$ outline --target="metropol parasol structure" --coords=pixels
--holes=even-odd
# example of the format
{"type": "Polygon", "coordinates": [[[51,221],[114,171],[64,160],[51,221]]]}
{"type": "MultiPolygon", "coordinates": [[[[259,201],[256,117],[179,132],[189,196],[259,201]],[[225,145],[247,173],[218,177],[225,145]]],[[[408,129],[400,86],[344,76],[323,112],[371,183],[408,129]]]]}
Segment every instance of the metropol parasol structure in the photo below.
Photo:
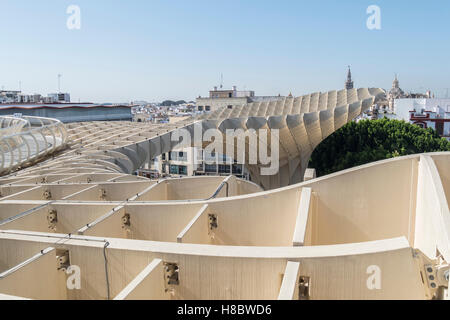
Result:
{"type": "MultiPolygon", "coordinates": [[[[0,299],[254,299],[310,300],[317,299],[445,299],[448,295],[450,248],[450,152],[444,152],[406,156],[368,164],[304,182],[303,177],[313,150],[329,135],[367,110],[385,96],[383,89],[363,88],[317,93],[268,102],[254,102],[241,107],[226,108],[171,124],[157,124],[122,122],[84,122],[64,125],[56,119],[1,117],[0,126],[0,299]],[[205,134],[211,128],[225,135],[227,130],[256,131],[263,129],[269,133],[269,140],[256,133],[256,140],[271,150],[271,139],[277,138],[278,171],[271,175],[260,174],[267,164],[245,162],[252,179],[247,181],[233,177],[196,177],[150,180],[132,174],[153,159],[181,145],[172,138],[182,132],[205,134]]],[[[194,139],[183,142],[185,146],[195,146],[200,142],[194,139]]],[[[240,151],[233,148],[228,155],[238,158],[240,151]]],[[[250,152],[248,146],[244,152],[248,161],[250,152]]]]}

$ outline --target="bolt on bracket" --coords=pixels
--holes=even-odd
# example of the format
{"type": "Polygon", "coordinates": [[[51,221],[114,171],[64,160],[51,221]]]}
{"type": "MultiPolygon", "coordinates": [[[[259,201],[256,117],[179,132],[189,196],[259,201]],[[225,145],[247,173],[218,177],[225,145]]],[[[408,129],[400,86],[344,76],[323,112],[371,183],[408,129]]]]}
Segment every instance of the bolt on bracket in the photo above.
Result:
{"type": "Polygon", "coordinates": [[[56,257],[57,261],[57,269],[59,270],[66,271],[67,269],[70,265],[70,260],[69,251],[67,250],[62,250],[58,252],[56,257]]]}
{"type": "Polygon", "coordinates": [[[129,229],[131,225],[131,221],[130,214],[126,213],[125,213],[122,218],[122,228],[125,229],[129,229]]]}
{"type": "Polygon", "coordinates": [[[99,196],[101,200],[106,200],[107,193],[105,189],[101,188],[99,191],[100,196],[99,194],[99,196]]]}
{"type": "Polygon", "coordinates": [[[50,200],[52,197],[51,191],[48,189],[46,189],[43,194],[43,199],[46,200],[50,200]]]}
{"type": "Polygon", "coordinates": [[[47,216],[48,225],[49,229],[51,229],[55,230],[56,228],[56,223],[58,222],[57,215],[57,211],[54,209],[52,209],[48,211],[47,216]]]}
{"type": "Polygon", "coordinates": [[[165,281],[166,285],[170,286],[171,285],[179,285],[179,268],[177,263],[174,263],[164,262],[164,273],[165,281]]]}
{"type": "Polygon", "coordinates": [[[310,298],[310,277],[304,276],[300,276],[299,279],[299,290],[298,294],[299,296],[299,300],[309,300],[310,298]]]}
{"type": "Polygon", "coordinates": [[[448,288],[449,284],[450,265],[441,259],[438,258],[433,260],[427,257],[424,253],[417,249],[415,249],[413,253],[414,258],[418,259],[419,263],[420,273],[425,290],[425,294],[428,299],[433,299],[441,288],[448,288]]]}

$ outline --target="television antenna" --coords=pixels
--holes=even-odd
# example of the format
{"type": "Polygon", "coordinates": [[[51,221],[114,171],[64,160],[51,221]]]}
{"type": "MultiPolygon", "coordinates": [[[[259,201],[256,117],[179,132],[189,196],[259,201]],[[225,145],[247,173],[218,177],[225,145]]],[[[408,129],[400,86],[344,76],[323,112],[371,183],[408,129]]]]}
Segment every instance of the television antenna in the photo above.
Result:
{"type": "Polygon", "coordinates": [[[58,93],[61,93],[60,86],[61,79],[62,75],[60,74],[57,75],[58,79],[58,93]]]}

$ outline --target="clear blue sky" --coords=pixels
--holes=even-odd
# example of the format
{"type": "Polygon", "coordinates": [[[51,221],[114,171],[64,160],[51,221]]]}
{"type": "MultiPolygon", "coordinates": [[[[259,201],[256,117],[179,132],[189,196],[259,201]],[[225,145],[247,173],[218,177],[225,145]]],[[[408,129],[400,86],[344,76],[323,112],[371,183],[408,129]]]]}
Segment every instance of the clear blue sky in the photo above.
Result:
{"type": "Polygon", "coordinates": [[[73,101],[122,102],[134,100],[193,99],[199,95],[205,96],[211,88],[219,83],[221,72],[224,76],[224,85],[255,90],[257,95],[300,94],[343,88],[347,65],[351,65],[356,86],[390,88],[395,73],[399,74],[401,87],[407,90],[432,89],[445,93],[444,88],[450,87],[450,0],[415,1],[407,0],[366,1],[362,0],[273,1],[257,0],[226,1],[204,0],[70,0],[2,0],[0,4],[0,85],[8,89],[17,89],[21,80],[24,93],[46,93],[57,91],[57,74],[62,73],[62,90],[70,92],[73,101]],[[366,8],[374,3],[381,8],[381,31],[371,31],[366,28],[366,8]],[[75,4],[81,8],[81,30],[67,30],[67,6],[75,4]]]}

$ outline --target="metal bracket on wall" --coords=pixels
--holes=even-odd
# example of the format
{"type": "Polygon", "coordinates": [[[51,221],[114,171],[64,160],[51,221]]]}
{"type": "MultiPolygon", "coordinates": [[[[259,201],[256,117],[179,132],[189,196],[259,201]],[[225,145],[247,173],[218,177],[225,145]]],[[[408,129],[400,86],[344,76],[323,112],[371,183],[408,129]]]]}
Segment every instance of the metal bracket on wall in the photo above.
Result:
{"type": "Polygon", "coordinates": [[[131,221],[130,214],[127,213],[126,212],[122,218],[122,228],[126,230],[129,230],[131,225],[131,221]]]}
{"type": "Polygon", "coordinates": [[[67,250],[57,250],[56,254],[57,264],[57,269],[65,272],[70,265],[70,260],[69,251],[67,250]]]}
{"type": "Polygon", "coordinates": [[[179,268],[177,263],[174,263],[164,262],[164,273],[165,281],[166,285],[179,285],[179,268]]]}
{"type": "Polygon", "coordinates": [[[421,278],[424,285],[425,294],[428,299],[434,299],[437,295],[441,295],[444,289],[448,289],[449,283],[450,265],[443,260],[443,259],[439,257],[433,260],[427,257],[424,253],[417,249],[415,249],[413,254],[414,258],[418,259],[419,266],[421,278]]]}
{"type": "Polygon", "coordinates": [[[310,277],[304,276],[300,276],[299,279],[299,300],[309,300],[310,298],[310,277]]]}
{"type": "Polygon", "coordinates": [[[48,225],[49,229],[55,230],[56,228],[56,223],[58,222],[57,215],[57,211],[54,209],[52,209],[48,211],[47,216],[48,225]]]}
{"type": "Polygon", "coordinates": [[[101,200],[106,200],[107,194],[107,193],[105,189],[101,188],[99,191],[100,195],[99,196],[101,200]]]}
{"type": "Polygon", "coordinates": [[[208,214],[209,224],[209,230],[212,231],[213,231],[218,228],[218,218],[216,214],[208,214]]]}
{"type": "Polygon", "coordinates": [[[50,200],[52,197],[51,191],[48,189],[46,189],[43,194],[43,199],[46,200],[50,200]]]}

